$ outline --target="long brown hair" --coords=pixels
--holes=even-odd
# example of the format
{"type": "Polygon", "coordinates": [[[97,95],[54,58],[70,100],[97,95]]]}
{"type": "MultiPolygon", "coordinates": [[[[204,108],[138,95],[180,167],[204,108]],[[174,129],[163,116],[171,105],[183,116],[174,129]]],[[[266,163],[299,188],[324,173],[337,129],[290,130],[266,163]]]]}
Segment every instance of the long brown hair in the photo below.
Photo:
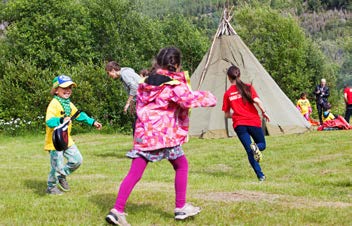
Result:
{"type": "Polygon", "coordinates": [[[254,103],[254,99],[253,101],[252,96],[250,86],[247,85],[240,80],[240,70],[237,66],[233,65],[228,69],[227,74],[229,78],[231,81],[235,80],[236,82],[236,86],[240,93],[244,102],[249,101],[247,102],[254,103]]]}

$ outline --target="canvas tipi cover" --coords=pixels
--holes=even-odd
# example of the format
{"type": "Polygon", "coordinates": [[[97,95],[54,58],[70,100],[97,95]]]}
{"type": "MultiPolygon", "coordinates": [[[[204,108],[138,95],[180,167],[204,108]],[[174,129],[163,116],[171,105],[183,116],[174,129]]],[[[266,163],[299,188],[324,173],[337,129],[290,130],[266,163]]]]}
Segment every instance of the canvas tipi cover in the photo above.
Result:
{"type": "Polygon", "coordinates": [[[227,78],[226,71],[233,64],[240,68],[241,74],[241,80],[246,83],[252,83],[258,94],[271,120],[270,122],[263,122],[265,132],[270,135],[300,133],[306,132],[310,128],[310,124],[305,120],[288,97],[284,93],[244,43],[229,23],[227,19],[223,18],[221,22],[211,47],[191,77],[191,85],[194,90],[207,90],[212,92],[217,98],[217,105],[212,108],[196,108],[191,110],[190,117],[190,135],[206,138],[211,138],[230,137],[234,135],[231,119],[225,119],[224,114],[221,109],[222,105],[224,92],[229,88],[230,84],[227,78]]]}

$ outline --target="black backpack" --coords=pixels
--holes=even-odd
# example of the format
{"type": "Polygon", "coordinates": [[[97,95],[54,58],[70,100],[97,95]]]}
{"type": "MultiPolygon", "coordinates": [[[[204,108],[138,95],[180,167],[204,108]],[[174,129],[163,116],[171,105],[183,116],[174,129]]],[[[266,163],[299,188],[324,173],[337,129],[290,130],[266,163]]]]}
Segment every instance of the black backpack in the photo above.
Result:
{"type": "Polygon", "coordinates": [[[77,117],[80,113],[79,109],[70,119],[56,127],[54,129],[52,136],[53,145],[57,151],[64,151],[68,149],[68,129],[69,123],[77,117]]]}

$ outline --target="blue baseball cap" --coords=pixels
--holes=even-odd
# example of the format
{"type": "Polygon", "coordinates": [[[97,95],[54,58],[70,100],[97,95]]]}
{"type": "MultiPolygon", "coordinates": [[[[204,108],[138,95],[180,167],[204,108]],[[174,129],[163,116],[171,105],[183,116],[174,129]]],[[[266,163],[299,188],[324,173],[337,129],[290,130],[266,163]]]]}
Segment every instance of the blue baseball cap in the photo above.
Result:
{"type": "Polygon", "coordinates": [[[77,87],[77,84],[73,82],[71,78],[69,76],[63,75],[58,75],[60,76],[55,77],[52,82],[53,84],[53,88],[57,88],[60,87],[64,88],[68,87],[72,85],[75,87],[77,87]]]}

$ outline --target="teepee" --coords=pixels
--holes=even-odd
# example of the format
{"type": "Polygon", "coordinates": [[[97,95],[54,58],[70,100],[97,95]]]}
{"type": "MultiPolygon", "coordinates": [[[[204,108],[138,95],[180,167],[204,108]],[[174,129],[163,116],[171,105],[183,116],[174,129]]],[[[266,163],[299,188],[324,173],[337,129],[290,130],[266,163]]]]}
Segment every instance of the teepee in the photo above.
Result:
{"type": "Polygon", "coordinates": [[[191,85],[193,89],[206,90],[210,91],[216,96],[218,101],[216,106],[212,108],[200,108],[192,109],[190,116],[190,135],[205,138],[217,138],[234,136],[234,132],[231,119],[225,119],[224,114],[221,109],[222,105],[224,92],[229,88],[230,84],[227,78],[226,71],[231,65],[235,65],[241,69],[241,80],[246,83],[251,83],[254,87],[263,103],[266,110],[270,117],[270,122],[263,122],[263,128],[268,135],[300,133],[306,132],[310,128],[310,124],[304,119],[291,101],[280,88],[244,43],[235,31],[229,22],[232,17],[229,12],[225,10],[210,48],[194,72],[191,77],[191,85]]]}

